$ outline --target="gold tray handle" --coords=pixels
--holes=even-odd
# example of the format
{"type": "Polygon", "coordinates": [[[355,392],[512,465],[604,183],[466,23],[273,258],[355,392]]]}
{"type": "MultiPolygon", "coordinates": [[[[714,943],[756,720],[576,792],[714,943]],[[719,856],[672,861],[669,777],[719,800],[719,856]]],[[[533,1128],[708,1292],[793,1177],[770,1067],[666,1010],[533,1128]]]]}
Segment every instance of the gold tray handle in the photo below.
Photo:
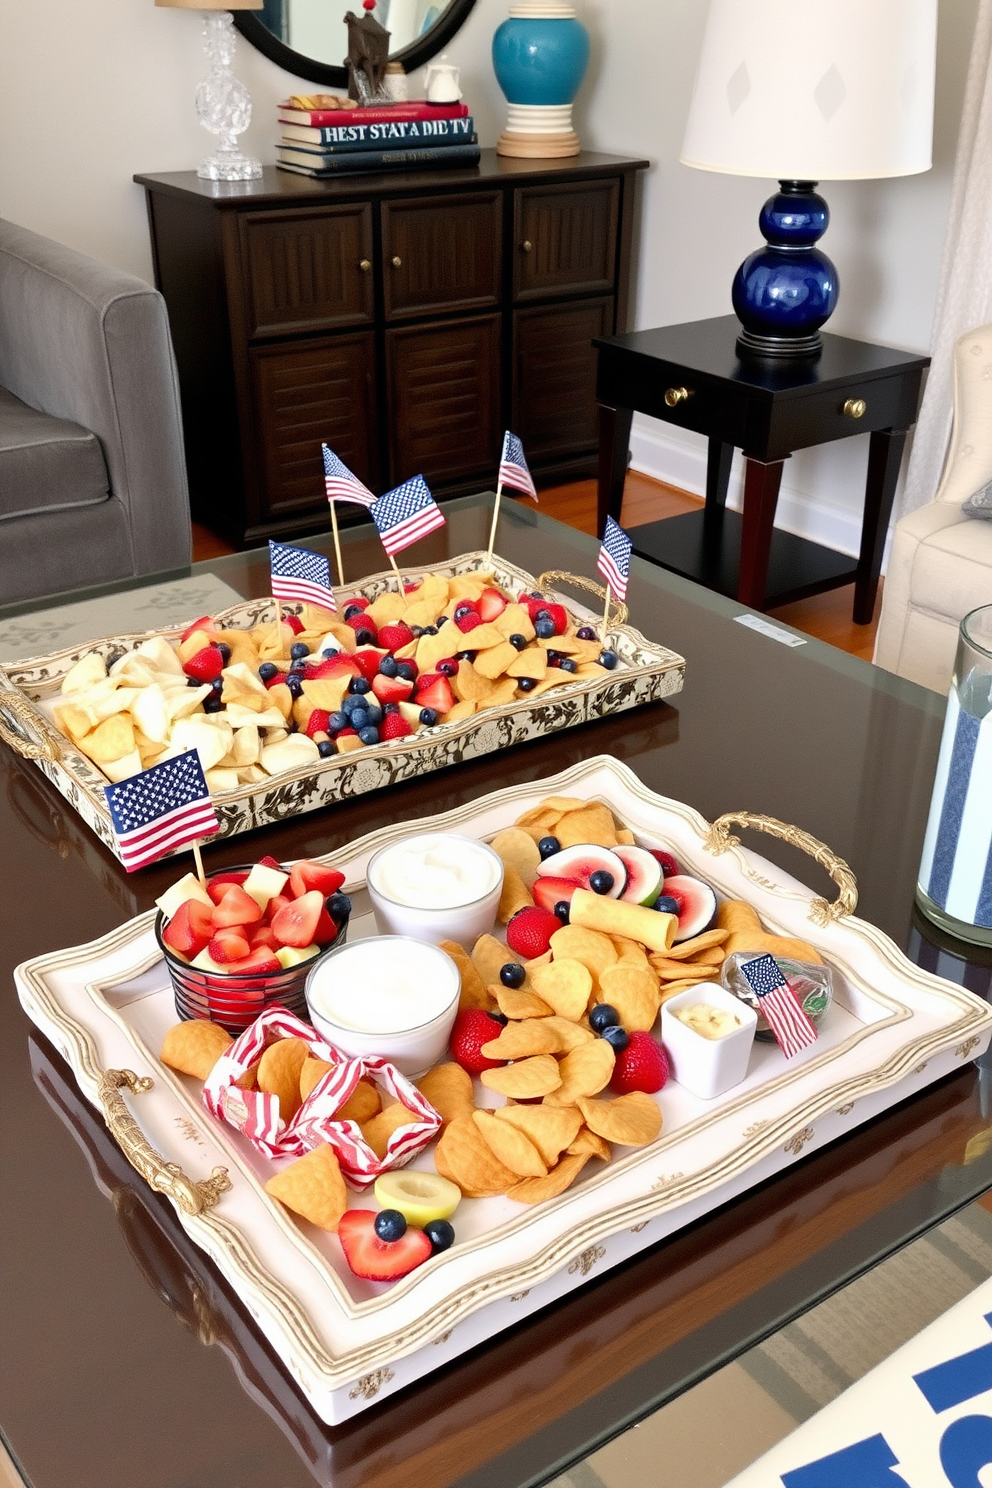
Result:
{"type": "MultiPolygon", "coordinates": [[[[594,581],[581,576],[573,575],[566,571],[546,571],[537,578],[537,588],[543,590],[553,588],[562,583],[567,583],[597,597],[605,607],[607,591],[603,586],[594,581]]],[[[629,616],[628,606],[611,595],[610,625],[626,626],[629,616]]]]}
{"type": "Polygon", "coordinates": [[[853,913],[858,903],[857,881],[854,874],[847,863],[809,833],[771,817],[747,812],[725,813],[712,824],[704,844],[705,850],[717,856],[741,841],[729,831],[732,824],[749,827],[783,841],[807,854],[826,870],[837,886],[838,896],[833,904],[822,898],[816,898],[811,902],[809,918],[821,927],[853,913]]]}
{"type": "Polygon", "coordinates": [[[24,758],[31,760],[45,759],[54,762],[59,758],[59,747],[52,737],[37,734],[38,717],[28,700],[15,691],[0,692],[0,739],[24,758]],[[26,738],[14,730],[3,716],[4,711],[11,715],[30,733],[34,732],[34,739],[26,738]]]}
{"type": "Polygon", "coordinates": [[[132,1071],[108,1069],[103,1073],[98,1089],[98,1096],[108,1128],[127,1159],[153,1190],[166,1194],[186,1215],[194,1216],[215,1205],[222,1193],[232,1188],[227,1168],[215,1167],[210,1178],[196,1182],[189,1178],[177,1164],[169,1163],[152,1148],[126,1106],[122,1092],[125,1087],[133,1093],[144,1093],[153,1086],[149,1077],[137,1077],[132,1071]]]}

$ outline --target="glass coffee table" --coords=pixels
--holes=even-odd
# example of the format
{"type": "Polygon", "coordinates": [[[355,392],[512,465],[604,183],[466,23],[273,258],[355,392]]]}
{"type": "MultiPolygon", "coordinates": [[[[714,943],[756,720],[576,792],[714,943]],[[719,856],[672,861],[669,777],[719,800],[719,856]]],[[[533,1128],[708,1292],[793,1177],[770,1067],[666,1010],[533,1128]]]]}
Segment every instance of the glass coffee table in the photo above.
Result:
{"type": "MultiPolygon", "coordinates": [[[[320,1424],[262,1339],[244,1308],[117,1152],[57,1053],[20,1013],[9,973],[20,960],[101,936],[148,907],[176,875],[172,864],[128,876],[32,765],[0,747],[0,819],[6,864],[1,937],[6,1006],[0,1057],[0,1206],[5,1284],[0,1289],[0,1431],[24,1481],[36,1488],[104,1488],[108,1482],[182,1488],[530,1488],[574,1469],[573,1483],[589,1482],[588,1455],[992,1189],[992,1094],[989,1070],[963,1058],[960,1071],[675,1235],[399,1396],[335,1429],[320,1424]]],[[[759,811],[805,828],[850,862],[859,880],[860,910],[925,967],[988,996],[992,957],[944,941],[913,914],[913,890],[943,716],[943,699],[780,626],[755,631],[740,605],[637,561],[628,596],[634,625],[687,658],[685,689],[675,698],[264,829],[251,839],[251,851],[289,857],[323,853],[380,826],[449,809],[499,787],[539,780],[593,754],[614,755],[654,790],[690,803],[710,819],[732,809],[759,811]]],[[[0,658],[11,660],[9,636],[36,634],[35,655],[57,649],[60,626],[100,622],[92,637],[144,627],[167,615],[170,593],[157,583],[91,595],[97,611],[42,607],[0,612],[0,658]]],[[[533,573],[551,569],[594,575],[596,542],[511,502],[500,524],[499,553],[533,573]]],[[[446,504],[447,526],[414,550],[421,565],[486,546],[491,497],[446,504]]],[[[267,553],[247,553],[196,566],[182,582],[250,598],[268,593],[267,553]]],[[[364,527],[345,534],[345,570],[356,577],[383,569],[379,544],[364,527]]],[[[752,845],[820,891],[817,867],[764,837],[752,845]]],[[[215,868],[244,861],[247,840],[234,838],[209,850],[215,868]]],[[[310,540],[330,552],[329,535],[310,540]]]]}

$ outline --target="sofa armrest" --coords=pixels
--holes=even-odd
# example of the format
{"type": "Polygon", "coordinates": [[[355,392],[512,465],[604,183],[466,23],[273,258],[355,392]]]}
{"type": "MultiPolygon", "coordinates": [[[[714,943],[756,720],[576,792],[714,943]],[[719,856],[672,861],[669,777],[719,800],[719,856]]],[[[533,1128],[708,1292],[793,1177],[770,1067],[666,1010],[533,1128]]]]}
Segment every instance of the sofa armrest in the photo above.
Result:
{"type": "Polygon", "coordinates": [[[161,295],[139,279],[0,219],[0,383],[25,402],[49,414],[70,419],[93,431],[102,443],[112,494],[128,513],[135,574],[187,564],[190,554],[189,509],[177,378],[166,309],[161,295]]]}

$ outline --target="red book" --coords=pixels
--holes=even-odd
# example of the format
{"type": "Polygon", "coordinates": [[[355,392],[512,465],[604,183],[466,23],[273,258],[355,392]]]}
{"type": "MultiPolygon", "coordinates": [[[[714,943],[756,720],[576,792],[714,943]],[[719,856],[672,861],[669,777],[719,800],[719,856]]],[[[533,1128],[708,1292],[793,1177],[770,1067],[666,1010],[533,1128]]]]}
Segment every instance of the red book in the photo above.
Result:
{"type": "Polygon", "coordinates": [[[454,119],[467,117],[469,113],[468,105],[463,102],[448,104],[431,104],[423,100],[414,100],[386,107],[375,107],[347,110],[339,109],[302,110],[278,105],[278,122],[306,126],[338,126],[349,123],[361,122],[366,124],[396,122],[410,122],[431,119],[454,119]]]}

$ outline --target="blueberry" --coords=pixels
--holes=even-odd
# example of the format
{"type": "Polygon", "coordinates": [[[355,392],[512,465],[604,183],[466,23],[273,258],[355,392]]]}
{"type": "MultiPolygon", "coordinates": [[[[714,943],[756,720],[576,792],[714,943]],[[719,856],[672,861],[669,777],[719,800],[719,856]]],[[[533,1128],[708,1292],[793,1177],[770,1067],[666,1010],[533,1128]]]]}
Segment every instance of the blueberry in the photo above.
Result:
{"type": "Polygon", "coordinates": [[[202,685],[198,679],[194,677],[188,677],[186,683],[187,687],[198,687],[202,685]]]}
{"type": "Polygon", "coordinates": [[[552,618],[550,610],[543,608],[537,611],[535,617],[536,620],[550,619],[552,618]]]}
{"type": "Polygon", "coordinates": [[[336,924],[340,924],[349,917],[352,909],[352,902],[350,897],[346,894],[338,892],[329,896],[326,901],[327,913],[336,924]]]}
{"type": "Polygon", "coordinates": [[[369,692],[371,684],[364,676],[352,677],[349,686],[349,693],[354,694],[363,695],[369,692]]]}
{"type": "Polygon", "coordinates": [[[328,732],[335,733],[348,726],[348,715],[342,710],[333,711],[329,716],[328,725],[328,732]]]}
{"type": "Polygon", "coordinates": [[[554,622],[549,618],[542,619],[540,618],[535,621],[535,632],[538,639],[551,639],[555,634],[555,629],[554,622]]]}
{"type": "Polygon", "coordinates": [[[444,625],[448,622],[448,617],[445,615],[440,615],[437,620],[437,631],[444,625]]]}
{"type": "Polygon", "coordinates": [[[296,659],[291,662],[289,669],[289,675],[301,676],[305,670],[306,666],[306,662],[302,659],[296,659]]]}
{"type": "Polygon", "coordinates": [[[620,1052],[627,1047],[629,1040],[628,1034],[619,1026],[610,1026],[603,1030],[602,1037],[616,1052],[620,1052]]]}
{"type": "Polygon", "coordinates": [[[500,969],[499,974],[501,983],[506,987],[513,989],[521,987],[526,979],[526,970],[521,964],[514,962],[505,963],[500,969]]]}
{"type": "Polygon", "coordinates": [[[597,1033],[603,1033],[607,1028],[620,1026],[619,1016],[615,1008],[607,1004],[596,1004],[589,1013],[589,1025],[597,1033]]]}
{"type": "Polygon", "coordinates": [[[427,1223],[424,1227],[424,1231],[431,1244],[432,1252],[436,1254],[450,1248],[455,1238],[455,1232],[449,1221],[441,1219],[435,1219],[427,1223]]]}
{"type": "Polygon", "coordinates": [[[523,678],[518,680],[518,687],[521,692],[528,693],[535,689],[537,684],[535,679],[531,678],[523,678]]]}
{"type": "Polygon", "coordinates": [[[472,661],[476,654],[474,651],[467,650],[469,651],[463,651],[456,654],[456,660],[460,661],[464,660],[468,661],[472,661]]]}
{"type": "Polygon", "coordinates": [[[505,1027],[509,1021],[506,1015],[499,1011],[488,1011],[487,1016],[502,1027],[505,1027]]]}
{"type": "Polygon", "coordinates": [[[301,697],[303,684],[301,679],[298,675],[288,676],[286,684],[292,696],[295,698],[301,697]]]}
{"type": "Polygon", "coordinates": [[[368,712],[364,707],[351,710],[350,719],[350,726],[360,732],[363,729],[370,725],[371,721],[368,712]]]}
{"type": "Polygon", "coordinates": [[[653,907],[657,910],[663,913],[678,915],[680,906],[678,901],[670,895],[660,894],[656,900],[653,907]]]}
{"type": "Polygon", "coordinates": [[[373,701],[374,694],[369,694],[366,699],[366,711],[368,715],[369,724],[378,727],[382,720],[383,712],[381,706],[373,701]]]}
{"type": "Polygon", "coordinates": [[[547,858],[552,856],[561,850],[561,845],[559,839],[552,835],[541,838],[537,844],[542,861],[547,858]]]}
{"type": "Polygon", "coordinates": [[[392,678],[397,675],[398,665],[393,657],[387,655],[381,659],[379,666],[379,673],[388,678],[392,678]]]}
{"type": "Polygon", "coordinates": [[[373,745],[379,742],[379,733],[377,728],[371,725],[362,726],[358,731],[358,736],[363,745],[373,745]]]}
{"type": "Polygon", "coordinates": [[[515,633],[509,637],[509,643],[518,651],[523,651],[528,645],[527,639],[519,633],[515,633]]]}
{"type": "Polygon", "coordinates": [[[561,660],[559,665],[562,670],[568,673],[575,673],[577,670],[577,664],[574,659],[566,657],[561,660]]]}
{"type": "Polygon", "coordinates": [[[213,692],[219,696],[222,694],[226,680],[221,676],[213,680],[210,685],[213,692]]]}
{"type": "Polygon", "coordinates": [[[560,668],[562,661],[560,654],[556,653],[548,653],[548,665],[554,668],[560,668]]]}
{"type": "Polygon", "coordinates": [[[230,661],[231,655],[231,649],[226,643],[218,642],[214,642],[220,654],[224,665],[227,666],[230,661]]]}
{"type": "Polygon", "coordinates": [[[290,646],[290,656],[292,660],[302,659],[310,654],[310,647],[305,643],[297,641],[290,646]]]}
{"type": "Polygon", "coordinates": [[[203,701],[203,708],[205,713],[213,713],[221,710],[224,706],[219,696],[213,693],[203,701]]]}
{"type": "Polygon", "coordinates": [[[407,1221],[405,1217],[400,1211],[393,1209],[384,1209],[376,1217],[374,1221],[374,1229],[377,1237],[381,1240],[388,1242],[394,1242],[400,1240],[407,1230],[407,1221]]]}
{"type": "Polygon", "coordinates": [[[383,706],[383,715],[398,714],[400,710],[398,703],[388,703],[383,706]]]}
{"type": "Polygon", "coordinates": [[[589,880],[589,886],[595,894],[607,895],[614,886],[615,880],[614,875],[607,871],[600,869],[591,874],[589,880]]]}
{"type": "Polygon", "coordinates": [[[338,654],[339,654],[336,648],[332,647],[327,647],[322,650],[320,654],[322,659],[329,659],[338,654]]]}
{"type": "Polygon", "coordinates": [[[453,618],[456,622],[469,614],[474,613],[472,606],[468,605],[461,605],[456,608],[453,618]]]}
{"type": "Polygon", "coordinates": [[[438,712],[434,709],[429,707],[425,707],[420,710],[419,720],[424,726],[429,727],[434,726],[438,721],[438,712]]]}
{"type": "Polygon", "coordinates": [[[448,677],[456,675],[458,668],[457,663],[451,658],[441,660],[437,665],[436,669],[439,674],[448,677]]]}
{"type": "Polygon", "coordinates": [[[424,633],[423,627],[414,625],[410,627],[412,635],[415,639],[419,639],[424,633]]]}
{"type": "Polygon", "coordinates": [[[424,627],[421,633],[424,636],[431,636],[437,634],[437,626],[427,626],[429,627],[424,627]]]}
{"type": "Polygon", "coordinates": [[[596,638],[594,629],[586,624],[577,630],[576,635],[578,639],[587,640],[593,640],[596,638]]]}
{"type": "Polygon", "coordinates": [[[258,668],[258,676],[264,683],[274,678],[278,673],[279,669],[273,662],[262,662],[258,668]]]}
{"type": "Polygon", "coordinates": [[[401,678],[408,681],[416,681],[417,671],[416,667],[411,661],[405,660],[397,663],[397,675],[401,678]]]}
{"type": "Polygon", "coordinates": [[[356,631],[356,642],[358,646],[374,645],[376,637],[371,630],[363,629],[356,631]]]}
{"type": "Polygon", "coordinates": [[[569,923],[570,913],[570,905],[568,901],[563,900],[557,902],[554,906],[553,912],[558,919],[564,924],[569,923]]]}
{"type": "Polygon", "coordinates": [[[608,670],[612,670],[616,667],[618,658],[616,653],[611,650],[604,650],[599,657],[599,664],[608,670]]]}
{"type": "Polygon", "coordinates": [[[327,758],[337,753],[337,745],[330,739],[318,742],[318,747],[319,753],[322,758],[327,758]]]}
{"type": "Polygon", "coordinates": [[[347,605],[343,613],[343,618],[346,621],[355,616],[362,614],[364,612],[360,606],[352,605],[347,605]]]}

